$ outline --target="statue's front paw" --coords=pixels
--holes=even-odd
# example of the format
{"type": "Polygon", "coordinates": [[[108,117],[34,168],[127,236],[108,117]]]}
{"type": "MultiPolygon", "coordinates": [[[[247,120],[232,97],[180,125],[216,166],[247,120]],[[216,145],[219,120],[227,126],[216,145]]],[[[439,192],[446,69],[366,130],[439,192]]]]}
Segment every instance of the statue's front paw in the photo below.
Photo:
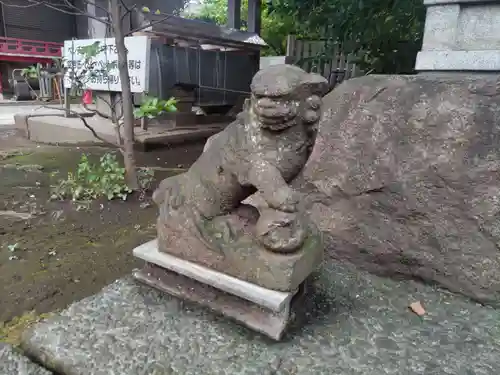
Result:
{"type": "Polygon", "coordinates": [[[165,196],[165,190],[160,188],[158,188],[153,192],[152,197],[153,202],[157,205],[161,205],[163,203],[165,196]]]}
{"type": "Polygon", "coordinates": [[[280,211],[292,213],[297,211],[297,207],[299,202],[299,198],[297,193],[288,187],[284,187],[277,190],[273,193],[271,197],[269,197],[268,202],[269,207],[280,211]]]}
{"type": "Polygon", "coordinates": [[[259,241],[264,247],[273,252],[284,253],[292,253],[299,250],[303,245],[307,235],[306,226],[302,216],[296,213],[288,213],[266,209],[263,210],[255,228],[257,237],[259,241]]]}

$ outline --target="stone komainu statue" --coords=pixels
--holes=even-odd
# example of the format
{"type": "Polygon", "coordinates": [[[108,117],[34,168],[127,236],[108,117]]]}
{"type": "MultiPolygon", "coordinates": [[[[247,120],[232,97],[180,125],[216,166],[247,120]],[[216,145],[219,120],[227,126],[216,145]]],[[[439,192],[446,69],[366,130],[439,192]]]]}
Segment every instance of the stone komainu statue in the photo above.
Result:
{"type": "Polygon", "coordinates": [[[310,224],[301,210],[299,195],[287,184],[300,173],[309,157],[314,143],[321,111],[322,98],[328,90],[328,83],[322,76],[308,73],[293,65],[276,65],[260,71],[253,78],[251,86],[251,98],[246,101],[244,110],[227,128],[209,140],[203,153],[186,173],[164,179],[152,197],[160,209],[158,224],[158,240],[160,250],[216,269],[269,288],[280,290],[290,290],[303,281],[301,274],[293,281],[293,272],[285,275],[287,267],[296,267],[297,263],[311,263],[309,268],[318,264],[320,243],[318,232],[310,224]],[[258,191],[269,207],[258,210],[254,206],[241,205],[242,201],[258,191]],[[274,265],[273,255],[280,254],[284,256],[274,265]],[[284,277],[279,277],[274,266],[283,271],[284,277]]]}

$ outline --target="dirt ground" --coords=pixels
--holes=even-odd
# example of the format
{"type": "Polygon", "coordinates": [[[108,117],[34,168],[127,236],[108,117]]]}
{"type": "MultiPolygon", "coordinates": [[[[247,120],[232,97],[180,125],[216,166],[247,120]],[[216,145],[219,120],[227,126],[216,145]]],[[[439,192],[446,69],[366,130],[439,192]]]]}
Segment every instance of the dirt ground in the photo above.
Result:
{"type": "MultiPolygon", "coordinates": [[[[74,170],[82,153],[86,153],[95,159],[108,150],[104,148],[65,148],[38,146],[24,140],[13,130],[0,130],[0,286],[0,322],[6,322],[32,311],[36,314],[42,314],[63,308],[72,302],[93,294],[116,279],[130,273],[132,269],[140,265],[132,256],[131,252],[134,247],[145,241],[155,237],[155,222],[157,210],[150,200],[150,193],[145,198],[132,197],[126,201],[96,202],[89,208],[82,209],[73,203],[48,201],[51,180],[50,173],[58,170],[64,177],[69,170],[74,170]]],[[[181,172],[193,162],[202,151],[203,142],[138,154],[138,165],[155,167],[155,184],[164,177],[181,172]]]]}

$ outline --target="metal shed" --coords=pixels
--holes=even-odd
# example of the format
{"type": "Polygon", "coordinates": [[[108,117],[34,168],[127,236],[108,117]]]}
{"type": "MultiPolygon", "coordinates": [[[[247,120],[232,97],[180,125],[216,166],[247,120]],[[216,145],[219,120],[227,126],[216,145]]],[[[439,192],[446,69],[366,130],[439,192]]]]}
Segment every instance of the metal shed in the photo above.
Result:
{"type": "Polygon", "coordinates": [[[17,38],[50,42],[62,42],[76,35],[76,16],[74,15],[58,11],[57,9],[64,9],[64,2],[60,0],[47,0],[46,2],[51,8],[42,4],[32,3],[25,1],[13,2],[16,6],[8,6],[0,4],[1,21],[0,30],[0,34],[4,37],[17,38]]]}
{"type": "Polygon", "coordinates": [[[171,16],[164,20],[165,15],[141,14],[139,24],[153,24],[143,31],[152,36],[152,45],[150,67],[150,94],[162,98],[168,98],[181,87],[194,91],[194,104],[203,108],[212,107],[222,107],[229,108],[240,102],[240,97],[249,95],[251,79],[259,68],[260,49],[267,45],[258,34],[219,26],[211,23],[171,16]]]}

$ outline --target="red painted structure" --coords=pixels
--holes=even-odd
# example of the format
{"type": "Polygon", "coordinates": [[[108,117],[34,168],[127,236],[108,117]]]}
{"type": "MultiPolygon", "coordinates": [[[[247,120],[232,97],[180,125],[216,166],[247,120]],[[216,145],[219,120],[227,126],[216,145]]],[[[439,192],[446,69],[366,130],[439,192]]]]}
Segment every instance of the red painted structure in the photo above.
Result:
{"type": "MultiPolygon", "coordinates": [[[[52,63],[52,58],[61,58],[63,45],[62,43],[47,42],[34,40],[4,37],[0,37],[0,62],[13,63],[36,64],[36,63],[47,64],[52,63]]],[[[4,74],[10,77],[11,72],[9,68],[6,68],[7,70],[2,69],[0,73],[0,98],[3,99],[4,86],[2,83],[2,79],[4,74]]]]}
{"type": "Polygon", "coordinates": [[[51,63],[53,58],[62,58],[62,50],[63,44],[61,43],[46,42],[40,41],[14,38],[0,37],[0,61],[22,62],[31,63],[51,63]]]}

